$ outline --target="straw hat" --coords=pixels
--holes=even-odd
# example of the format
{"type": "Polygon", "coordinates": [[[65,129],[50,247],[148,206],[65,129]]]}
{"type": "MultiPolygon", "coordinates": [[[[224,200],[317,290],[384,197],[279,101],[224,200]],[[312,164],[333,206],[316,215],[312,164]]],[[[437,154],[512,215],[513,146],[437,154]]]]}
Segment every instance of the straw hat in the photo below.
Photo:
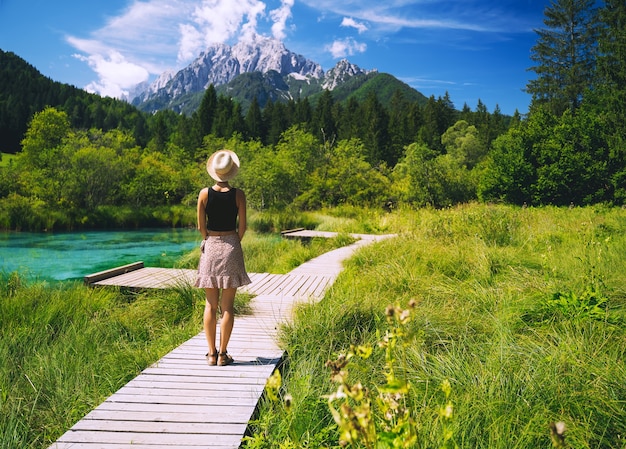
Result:
{"type": "Polygon", "coordinates": [[[221,150],[212,154],[207,161],[207,171],[212,178],[217,181],[227,181],[235,177],[239,169],[240,163],[237,155],[233,151],[227,150],[221,150]]]}

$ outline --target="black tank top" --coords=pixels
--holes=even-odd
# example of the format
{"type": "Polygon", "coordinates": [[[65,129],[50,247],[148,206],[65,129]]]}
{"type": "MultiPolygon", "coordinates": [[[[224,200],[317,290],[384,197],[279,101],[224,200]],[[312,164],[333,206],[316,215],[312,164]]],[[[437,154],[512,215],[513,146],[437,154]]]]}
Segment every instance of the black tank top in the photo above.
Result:
{"type": "Polygon", "coordinates": [[[229,191],[223,192],[215,191],[212,187],[208,187],[208,199],[206,208],[207,222],[207,229],[211,231],[229,231],[236,230],[236,223],[238,211],[236,200],[236,189],[232,187],[229,191]]]}

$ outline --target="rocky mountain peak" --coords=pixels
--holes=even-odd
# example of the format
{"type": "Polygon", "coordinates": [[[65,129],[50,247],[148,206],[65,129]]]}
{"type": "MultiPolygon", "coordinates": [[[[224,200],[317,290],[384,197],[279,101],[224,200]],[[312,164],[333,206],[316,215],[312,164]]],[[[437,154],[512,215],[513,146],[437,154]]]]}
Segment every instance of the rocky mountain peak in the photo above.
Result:
{"type": "Polygon", "coordinates": [[[345,82],[352,77],[363,74],[364,75],[371,72],[366,71],[351,63],[347,59],[342,59],[331,69],[327,71],[324,78],[324,82],[322,86],[325,89],[331,90],[345,82]]]}
{"type": "Polygon", "coordinates": [[[214,44],[201,53],[199,57],[188,66],[174,74],[168,73],[162,75],[145,90],[132,101],[137,105],[158,97],[174,97],[202,91],[212,84],[216,86],[226,84],[242,73],[275,71],[284,76],[292,73],[308,77],[321,78],[325,74],[320,65],[300,55],[288,50],[280,40],[257,35],[247,40],[243,40],[232,47],[226,44],[214,44]]]}

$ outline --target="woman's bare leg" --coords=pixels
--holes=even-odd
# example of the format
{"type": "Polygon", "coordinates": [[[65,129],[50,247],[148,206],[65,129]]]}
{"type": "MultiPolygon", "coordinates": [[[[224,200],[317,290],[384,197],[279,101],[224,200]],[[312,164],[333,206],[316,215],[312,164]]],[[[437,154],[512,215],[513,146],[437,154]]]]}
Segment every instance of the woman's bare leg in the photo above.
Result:
{"type": "Polygon", "coordinates": [[[220,338],[219,353],[226,353],[228,344],[234,324],[234,301],[237,289],[238,288],[227,288],[222,290],[221,300],[220,302],[222,314],[220,333],[220,338]]]}
{"type": "Polygon", "coordinates": [[[206,296],[206,301],[203,320],[203,327],[208,346],[208,351],[209,355],[215,354],[216,346],[216,337],[217,315],[219,300],[219,289],[215,288],[205,288],[206,296]]]}

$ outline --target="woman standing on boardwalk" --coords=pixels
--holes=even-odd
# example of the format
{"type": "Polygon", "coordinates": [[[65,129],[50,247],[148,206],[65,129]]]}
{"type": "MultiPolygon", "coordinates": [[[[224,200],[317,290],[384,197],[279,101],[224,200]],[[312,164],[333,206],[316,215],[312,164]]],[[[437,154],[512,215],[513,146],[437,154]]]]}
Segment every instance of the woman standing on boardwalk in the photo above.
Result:
{"type": "Polygon", "coordinates": [[[246,200],[244,192],[229,185],[229,181],[237,174],[240,164],[237,155],[229,150],[220,150],[210,156],[207,162],[207,172],[217,182],[211,187],[205,188],[200,191],[197,204],[197,216],[198,228],[203,238],[197,278],[194,286],[205,289],[206,297],[203,325],[209,351],[206,355],[209,365],[225,366],[233,363],[233,359],[226,351],[234,323],[234,301],[237,288],[251,283],[245,268],[241,241],[247,228],[246,200]],[[221,322],[219,352],[216,343],[217,312],[221,306],[222,317],[221,322]]]}

